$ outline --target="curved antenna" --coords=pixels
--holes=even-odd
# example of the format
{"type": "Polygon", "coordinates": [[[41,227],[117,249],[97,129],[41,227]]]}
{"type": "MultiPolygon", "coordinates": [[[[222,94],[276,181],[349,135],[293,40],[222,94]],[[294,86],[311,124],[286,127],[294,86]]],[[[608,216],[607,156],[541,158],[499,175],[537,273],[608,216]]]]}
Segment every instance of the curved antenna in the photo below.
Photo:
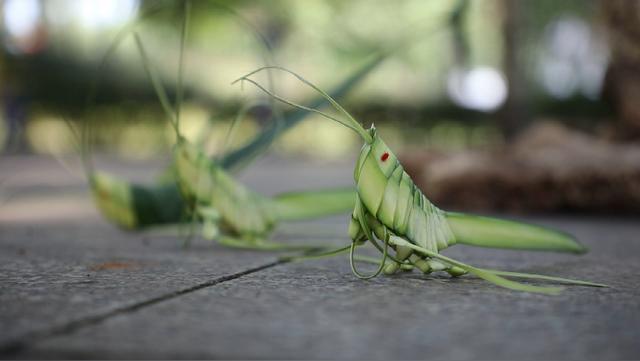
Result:
{"type": "MultiPolygon", "coordinates": [[[[249,21],[242,15],[231,7],[219,3],[214,0],[210,0],[208,4],[231,15],[240,25],[246,27],[259,45],[261,55],[263,63],[267,66],[272,66],[275,62],[273,56],[273,49],[270,42],[254,24],[249,21]]],[[[223,164],[227,156],[225,153],[231,143],[232,138],[235,134],[235,130],[239,122],[240,117],[244,117],[251,106],[242,106],[232,123],[227,134],[226,140],[219,155],[219,161],[223,164]]],[[[273,127],[278,130],[286,127],[285,121],[281,111],[276,105],[276,101],[269,96],[269,105],[275,119],[273,127]]],[[[267,75],[268,89],[275,91],[275,81],[272,72],[268,70],[267,75]]],[[[248,163],[253,159],[251,158],[244,162],[248,163]]]]}
{"type": "MultiPolygon", "coordinates": [[[[268,66],[274,65],[275,63],[273,56],[273,49],[269,41],[256,26],[235,10],[225,5],[218,3],[214,0],[210,0],[209,4],[232,15],[239,23],[249,29],[255,39],[260,46],[260,51],[264,63],[268,66]]],[[[271,106],[275,119],[275,126],[278,128],[285,126],[285,122],[282,113],[275,105],[275,100],[269,97],[271,106]]],[[[269,84],[269,89],[275,90],[275,82],[273,78],[273,74],[269,71],[267,74],[267,80],[269,84]]]]}
{"type": "MultiPolygon", "coordinates": [[[[262,151],[268,147],[280,133],[289,129],[305,119],[309,111],[302,109],[297,109],[285,116],[284,122],[280,128],[273,125],[259,135],[250,142],[231,152],[223,159],[222,164],[224,168],[229,169],[236,170],[240,169],[246,165],[248,161],[256,157],[262,151]]],[[[350,76],[345,79],[331,91],[330,95],[334,98],[338,98],[343,96],[351,89],[363,79],[378,65],[385,59],[384,56],[379,55],[368,60],[359,67],[350,76]]],[[[323,97],[318,97],[306,105],[310,108],[318,108],[324,105],[326,102],[323,97]]]]}
{"type": "Polygon", "coordinates": [[[251,72],[239,78],[232,82],[232,85],[240,81],[247,81],[253,84],[263,91],[279,101],[297,108],[317,113],[327,118],[335,121],[353,130],[361,136],[365,142],[370,143],[373,141],[373,137],[364,129],[360,123],[356,120],[328,94],[315,85],[296,73],[283,67],[275,66],[270,66],[268,67],[262,67],[251,72]],[[347,121],[339,119],[319,110],[302,105],[288,100],[266,89],[255,81],[249,78],[250,76],[267,69],[274,69],[286,72],[294,76],[299,80],[319,93],[324,98],[331,103],[336,110],[346,116],[347,121]]]}
{"type": "Polygon", "coordinates": [[[225,136],[223,145],[219,153],[221,159],[225,153],[228,148],[232,142],[232,141],[235,136],[237,129],[250,110],[259,105],[259,103],[250,103],[242,106],[234,118],[225,136]]]}
{"type": "Polygon", "coordinates": [[[187,0],[184,3],[182,29],[181,27],[180,47],[179,64],[177,81],[176,106],[175,125],[177,134],[179,135],[179,130],[181,110],[181,106],[183,98],[184,88],[183,90],[184,67],[184,60],[185,46],[189,23],[191,10],[191,1],[187,0]]]}
{"type": "Polygon", "coordinates": [[[94,78],[85,102],[85,106],[89,106],[95,99],[100,82],[104,73],[104,69],[109,59],[122,42],[133,30],[137,26],[143,21],[167,7],[167,4],[156,3],[140,14],[136,19],[131,21],[119,31],[103,55],[99,65],[96,78],[94,78]]]}
{"type": "MultiPolygon", "coordinates": [[[[393,46],[380,47],[372,53],[370,59],[365,62],[350,76],[339,84],[331,93],[333,98],[340,98],[370,73],[381,63],[395,52],[405,47],[412,46],[413,41],[422,42],[446,30],[456,16],[456,9],[452,13],[437,20],[434,25],[430,23],[426,28],[421,21],[405,27],[403,34],[409,34],[393,41],[393,46]]],[[[246,159],[254,158],[276,138],[279,133],[292,127],[305,118],[308,109],[297,108],[298,110],[285,117],[284,122],[280,128],[273,126],[252,141],[233,151],[222,160],[223,168],[236,170],[246,165],[246,159]]],[[[307,107],[312,108],[318,108],[325,105],[325,101],[321,99],[314,99],[307,107]]],[[[459,0],[457,9],[468,2],[468,0],[459,0]]]]}
{"type": "MultiPolygon", "coordinates": [[[[97,76],[92,81],[89,91],[85,100],[85,110],[89,108],[95,100],[102,77],[105,72],[104,69],[108,61],[120,44],[135,27],[144,20],[160,11],[168,5],[160,3],[155,3],[145,10],[138,16],[127,24],[116,34],[115,38],[109,46],[102,57],[98,66],[97,76]]],[[[95,166],[92,157],[91,143],[92,135],[91,123],[89,119],[84,119],[80,134],[80,144],[81,160],[87,176],[90,179],[95,170],[95,166]]]]}
{"type": "MultiPolygon", "coordinates": [[[[183,10],[183,19],[180,38],[180,49],[175,107],[171,106],[168,95],[155,68],[152,64],[146,51],[140,36],[137,32],[133,31],[134,37],[146,71],[165,112],[168,116],[173,128],[179,139],[180,133],[181,107],[184,97],[184,59],[186,40],[188,35],[191,13],[191,1],[185,0],[183,10]]],[[[263,49],[262,54],[265,62],[269,65],[272,63],[271,54],[271,46],[266,38],[249,22],[237,12],[223,5],[212,3],[211,4],[227,12],[237,18],[241,24],[248,27],[263,49]]],[[[282,122],[280,113],[276,107],[272,105],[272,108],[278,123],[282,122]]],[[[269,72],[269,85],[270,89],[275,88],[271,72],[269,72]]],[[[133,29],[127,28],[121,35],[125,35],[133,29]]],[[[235,122],[234,123],[231,130],[233,130],[235,122]]],[[[118,46],[115,43],[113,47],[118,46]]]]}
{"type": "MultiPolygon", "coordinates": [[[[285,68],[277,67],[266,67],[260,68],[236,80],[232,84],[239,81],[249,81],[274,98],[284,103],[295,107],[299,109],[315,112],[327,118],[338,122],[350,128],[355,131],[368,143],[372,142],[372,137],[364,130],[360,124],[329,95],[299,75],[285,68]],[[256,82],[247,77],[266,69],[276,69],[287,72],[296,77],[302,82],[311,87],[318,92],[328,101],[341,113],[347,117],[349,121],[349,125],[325,113],[287,100],[265,89],[256,82]]],[[[378,58],[383,59],[390,54],[411,44],[414,40],[415,35],[404,37],[392,46],[379,51],[378,58]]],[[[450,24],[455,22],[466,7],[468,0],[459,0],[451,13],[446,19],[445,24],[450,24]]],[[[441,30],[443,25],[438,22],[435,26],[436,30],[441,30]]],[[[422,32],[413,31],[409,34],[418,34],[422,35],[422,32]]],[[[428,34],[433,36],[438,31],[433,31],[428,34]]],[[[424,39],[423,35],[420,39],[424,39]]]]}
{"type": "MultiPolygon", "coordinates": [[[[69,116],[61,115],[62,119],[71,133],[77,148],[80,153],[81,158],[81,162],[85,171],[87,178],[90,178],[90,174],[93,174],[94,167],[91,159],[86,148],[89,143],[85,138],[85,134],[87,134],[88,130],[87,120],[84,120],[79,132],[73,124],[69,116]]],[[[56,157],[56,161],[57,160],[68,170],[70,170],[61,160],[56,157]]]]}
{"type": "Polygon", "coordinates": [[[134,31],[134,38],[140,55],[142,60],[144,69],[151,81],[152,85],[161,104],[170,121],[170,123],[173,127],[178,137],[180,135],[175,113],[168,96],[153,65],[150,61],[147,54],[141,39],[138,33],[134,31]]]}
{"type": "MultiPolygon", "coordinates": [[[[83,150],[82,128],[79,132],[70,119],[70,117],[64,115],[60,115],[65,124],[67,128],[71,133],[73,146],[80,152],[82,165],[86,175],[88,179],[91,172],[88,164],[89,160],[87,159],[83,150]]],[[[82,177],[77,172],[77,170],[66,162],[61,155],[53,155],[53,158],[68,172],[72,175],[82,177]]],[[[2,181],[0,181],[0,188],[2,184],[2,181]]]]}
{"type": "Polygon", "coordinates": [[[88,177],[95,172],[95,166],[92,159],[91,154],[91,138],[90,119],[84,119],[82,127],[80,133],[80,149],[82,162],[86,172],[88,177]]]}

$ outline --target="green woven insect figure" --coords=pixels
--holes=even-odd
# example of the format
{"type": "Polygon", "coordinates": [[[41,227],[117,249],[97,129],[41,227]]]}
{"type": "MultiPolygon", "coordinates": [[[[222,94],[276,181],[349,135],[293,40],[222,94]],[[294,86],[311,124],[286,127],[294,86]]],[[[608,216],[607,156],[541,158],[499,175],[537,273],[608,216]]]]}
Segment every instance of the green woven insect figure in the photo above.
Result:
{"type": "Polygon", "coordinates": [[[105,172],[96,170],[84,145],[82,150],[85,171],[96,206],[108,220],[124,229],[137,229],[144,226],[185,222],[189,219],[189,210],[195,218],[203,223],[203,236],[208,239],[220,238],[221,243],[230,246],[268,250],[317,249],[317,246],[304,245],[298,246],[282,245],[264,241],[278,222],[310,219],[342,213],[353,207],[355,194],[351,187],[326,189],[311,191],[282,193],[270,198],[252,191],[237,181],[214,160],[210,159],[199,146],[181,138],[174,150],[174,169],[177,182],[162,183],[154,187],[132,183],[105,172]]]}
{"type": "Polygon", "coordinates": [[[510,221],[443,211],[434,205],[413,182],[389,147],[385,143],[373,126],[368,131],[336,102],[320,89],[295,73],[281,67],[264,67],[246,75],[235,81],[248,81],[281,102],[316,113],[335,121],[355,131],[365,141],[353,171],[357,191],[356,202],[349,227],[349,236],[353,240],[349,248],[352,271],[360,278],[371,278],[381,273],[392,274],[401,269],[417,268],[426,273],[445,271],[454,276],[471,273],[494,284],[514,290],[544,293],[558,293],[562,288],[534,286],[513,281],[503,277],[535,278],[588,286],[605,286],[593,283],[539,275],[481,269],[458,261],[440,254],[442,250],[458,243],[485,247],[583,253],[587,250],[567,234],[541,227],[510,221]],[[288,72],[327,98],[331,104],[347,119],[340,119],[324,112],[299,105],[274,94],[249,77],[254,74],[269,68],[288,72]],[[355,268],[354,251],[357,246],[364,244],[368,239],[383,255],[376,272],[365,276],[355,268]]]}
{"type": "MultiPolygon", "coordinates": [[[[267,240],[277,222],[315,218],[344,212],[353,206],[355,194],[352,189],[348,188],[290,193],[271,198],[263,196],[247,188],[236,180],[214,159],[209,158],[200,147],[190,142],[180,134],[180,107],[182,100],[183,58],[180,57],[178,76],[178,90],[176,96],[176,110],[171,105],[168,96],[147,54],[139,35],[135,34],[136,43],[148,76],[176,134],[176,143],[173,150],[173,167],[178,185],[187,208],[199,220],[203,222],[203,236],[208,239],[216,239],[223,245],[243,248],[265,250],[310,250],[327,248],[322,245],[294,245],[271,242],[267,240]]],[[[182,31],[181,45],[184,46],[186,24],[182,31]]]]}
{"type": "MultiPolygon", "coordinates": [[[[258,195],[245,196],[253,192],[246,190],[232,193],[245,194],[242,205],[252,205],[250,198],[256,198],[256,204],[268,203],[256,218],[261,221],[249,223],[252,227],[245,227],[224,205],[224,197],[219,203],[219,209],[211,206],[210,202],[198,201],[198,207],[194,207],[194,201],[208,196],[203,194],[193,195],[194,187],[190,187],[189,170],[182,167],[184,178],[178,179],[175,164],[166,171],[164,179],[156,184],[139,184],[129,182],[115,175],[96,169],[91,159],[91,127],[85,121],[80,134],[75,134],[79,140],[84,167],[95,204],[108,221],[126,230],[137,230],[149,227],[187,222],[190,218],[204,222],[204,233],[209,239],[219,233],[218,227],[226,219],[231,219],[225,230],[241,238],[241,234],[266,236],[267,230],[271,229],[279,220],[303,220],[345,212],[353,206],[353,190],[344,188],[327,189],[308,192],[297,192],[281,194],[267,200],[258,195]],[[326,207],[307,207],[308,204],[324,204],[326,207]],[[190,197],[186,202],[184,195],[190,197]],[[255,229],[256,224],[263,224],[255,229]]],[[[211,168],[210,172],[218,173],[215,177],[227,190],[237,184],[225,170],[238,170],[246,166],[263,151],[278,136],[301,121],[309,113],[297,111],[287,115],[239,149],[208,162],[199,145],[188,143],[180,137],[181,147],[189,157],[176,157],[177,160],[192,159],[188,162],[178,162],[184,166],[197,158],[203,170],[211,168]]],[[[180,106],[175,112],[169,102],[168,97],[150,64],[141,39],[133,29],[126,28],[111,45],[103,59],[103,65],[109,56],[129,32],[133,33],[145,67],[153,82],[164,109],[173,121],[178,121],[180,106]]],[[[355,72],[336,88],[335,94],[342,94],[352,87],[380,62],[382,57],[355,72]]],[[[190,11],[190,1],[185,1],[181,37],[180,65],[181,64],[190,11]]],[[[235,119],[241,119],[250,108],[244,107],[235,119]]],[[[253,210],[239,213],[253,214],[253,210]]],[[[182,88],[180,84],[178,90],[181,97],[182,88]]],[[[325,101],[321,98],[315,104],[325,101]]],[[[237,241],[235,245],[245,245],[237,241]]]]}
{"type": "MultiPolygon", "coordinates": [[[[124,230],[139,230],[152,227],[184,223],[189,219],[189,213],[193,207],[185,202],[178,185],[174,169],[169,169],[164,180],[154,184],[132,183],[115,175],[94,168],[88,156],[90,152],[88,140],[90,128],[84,126],[82,153],[85,160],[85,169],[93,197],[97,207],[108,221],[124,230]]],[[[309,112],[297,110],[283,115],[281,119],[272,122],[266,129],[244,145],[219,157],[214,163],[228,172],[235,173],[246,167],[266,149],[279,136],[305,119],[309,112]]],[[[302,207],[297,205],[310,204],[317,204],[317,198],[327,199],[333,197],[338,201],[333,208],[327,207],[328,215],[341,212],[352,207],[347,201],[349,190],[339,188],[307,193],[303,192],[277,195],[273,199],[281,213],[287,212],[286,219],[291,220],[296,216],[306,220],[324,215],[314,211],[314,207],[302,207]]],[[[345,94],[363,79],[388,57],[391,52],[382,52],[356,70],[333,89],[332,96],[339,97],[345,94]]],[[[120,43],[131,33],[135,33],[134,28],[137,23],[162,9],[164,4],[155,4],[133,24],[124,28],[109,47],[102,60],[101,70],[120,43]]],[[[269,47],[261,34],[250,26],[250,30],[263,46],[265,63],[269,57],[269,47]]],[[[184,38],[188,23],[190,1],[186,1],[184,5],[182,36],[184,38]]],[[[224,11],[230,13],[245,25],[250,23],[231,9],[223,7],[224,11]]],[[[320,97],[310,102],[311,106],[319,106],[327,101],[320,97]]],[[[97,81],[90,93],[88,103],[90,103],[97,90],[97,81]]],[[[181,39],[181,55],[184,51],[184,39],[181,39]]],[[[207,227],[209,232],[215,228],[207,227]]],[[[242,118],[240,113],[236,119],[242,118]]],[[[137,35],[136,42],[140,42],[137,35]]],[[[205,214],[211,215],[212,211],[205,214]]]]}

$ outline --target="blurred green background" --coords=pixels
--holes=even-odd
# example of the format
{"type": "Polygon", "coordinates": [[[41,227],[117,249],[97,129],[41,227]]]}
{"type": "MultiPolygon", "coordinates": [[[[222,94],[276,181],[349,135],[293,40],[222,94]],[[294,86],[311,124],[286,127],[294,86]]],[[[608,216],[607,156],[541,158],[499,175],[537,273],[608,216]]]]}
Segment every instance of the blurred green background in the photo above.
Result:
{"type": "MultiPolygon", "coordinates": [[[[388,141],[395,147],[418,146],[447,150],[468,147],[495,147],[536,119],[553,117],[588,130],[607,120],[611,112],[600,96],[609,55],[606,38],[598,17],[598,4],[593,1],[509,1],[485,0],[462,3],[451,1],[379,1],[361,0],[339,1],[202,1],[195,1],[186,54],[186,77],[185,132],[195,137],[209,121],[218,136],[243,103],[264,97],[247,85],[244,90],[229,83],[241,75],[264,64],[267,59],[298,72],[325,89],[330,89],[367,61],[376,51],[404,41],[409,45],[397,50],[341,101],[361,121],[383,127],[388,141]],[[450,23],[446,20],[455,10],[459,12],[450,23]]],[[[181,2],[130,0],[6,0],[2,2],[3,51],[0,60],[3,118],[0,140],[5,152],[75,153],[68,128],[60,116],[93,121],[98,144],[125,157],[145,158],[167,150],[172,141],[169,128],[147,79],[132,36],[127,36],[101,69],[106,50],[122,29],[147,13],[136,28],[168,88],[175,93],[181,17],[181,2]],[[88,103],[88,94],[97,80],[99,84],[96,99],[88,103]]],[[[326,121],[305,122],[275,144],[275,151],[300,155],[335,158],[357,146],[357,139],[349,132],[326,121]]],[[[314,95],[289,77],[275,75],[276,89],[287,97],[301,102],[314,95]]],[[[240,143],[259,130],[260,124],[245,122],[236,143],[240,143]]]]}
{"type": "MultiPolygon", "coordinates": [[[[640,64],[639,1],[535,1],[507,0],[445,1],[316,0],[238,1],[200,0],[192,2],[192,16],[185,48],[185,100],[182,107],[182,132],[190,139],[200,141],[211,155],[233,151],[270,126],[276,114],[291,112],[291,107],[273,103],[251,84],[230,84],[233,80],[263,65],[274,64],[291,69],[329,92],[370,64],[376,64],[338,101],[366,126],[374,123],[417,184],[439,205],[466,210],[640,212],[640,64]],[[226,149],[228,129],[242,107],[254,104],[226,149]],[[372,62],[382,53],[387,54],[381,62],[372,62]]],[[[175,138],[148,79],[132,32],[137,33],[172,100],[176,97],[183,1],[139,0],[5,0],[1,3],[2,52],[0,56],[1,111],[0,146],[4,155],[78,156],[79,151],[74,131],[83,122],[90,122],[94,152],[129,161],[167,160],[175,138]]],[[[281,159],[351,164],[361,143],[354,133],[337,124],[313,115],[274,141],[268,154],[281,159]]],[[[318,96],[290,75],[272,72],[273,89],[284,97],[300,103],[309,103],[318,96]]],[[[261,74],[255,79],[269,85],[268,75],[261,74]]]]}

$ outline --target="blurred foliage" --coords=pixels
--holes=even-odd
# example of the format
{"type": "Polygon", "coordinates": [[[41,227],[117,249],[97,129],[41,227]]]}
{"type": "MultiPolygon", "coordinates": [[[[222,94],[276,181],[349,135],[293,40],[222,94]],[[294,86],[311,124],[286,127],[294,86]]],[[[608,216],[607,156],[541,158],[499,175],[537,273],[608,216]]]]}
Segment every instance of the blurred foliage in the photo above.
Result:
{"type": "MultiPolygon", "coordinates": [[[[270,62],[292,68],[325,89],[338,83],[380,48],[388,48],[408,37],[413,44],[390,58],[342,102],[365,124],[375,122],[396,147],[424,146],[442,149],[457,149],[471,146],[490,147],[503,143],[496,117],[504,100],[496,97],[497,105],[486,109],[474,108],[452,95],[452,90],[469,98],[496,95],[504,76],[502,69],[505,55],[504,30],[504,1],[486,0],[470,1],[460,16],[459,28],[436,28],[437,22],[455,9],[456,2],[412,0],[395,1],[367,0],[337,0],[193,1],[193,14],[186,56],[186,92],[185,125],[192,137],[211,129],[213,138],[203,140],[212,152],[218,149],[234,113],[244,101],[264,97],[250,86],[242,90],[228,84],[242,74],[270,62]],[[492,76],[471,85],[468,76],[480,68],[491,71],[492,76]],[[454,70],[463,75],[461,83],[451,82],[454,70]]],[[[166,152],[173,142],[164,116],[146,78],[131,36],[126,37],[103,68],[99,68],[107,48],[127,24],[137,20],[137,29],[172,96],[175,92],[178,55],[178,31],[181,20],[181,1],[120,0],[112,2],[129,6],[132,14],[145,19],[117,18],[108,26],[85,20],[88,13],[76,12],[79,2],[68,0],[27,0],[41,7],[37,26],[29,39],[18,39],[9,31],[7,9],[10,0],[3,1],[4,51],[0,58],[0,74],[6,115],[22,125],[31,151],[57,154],[75,151],[61,115],[90,122],[96,129],[96,145],[108,145],[124,156],[143,158],[166,152]],[[94,103],[87,103],[88,95],[96,78],[100,82],[94,103]],[[11,115],[14,107],[24,108],[24,117],[11,115]],[[32,44],[24,49],[19,44],[32,44]]],[[[606,43],[598,26],[595,1],[557,1],[545,0],[533,2],[519,1],[524,21],[518,26],[524,40],[517,55],[526,82],[518,85],[527,89],[528,112],[534,117],[559,117],[587,128],[595,126],[610,114],[606,105],[593,90],[582,90],[585,83],[597,90],[602,80],[607,57],[606,43]],[[544,69],[555,66],[565,70],[567,63],[574,73],[562,83],[575,82],[575,86],[554,94],[544,69]],[[586,45],[573,50],[566,42],[586,45]],[[593,59],[583,65],[581,58],[593,59]]],[[[273,148],[282,153],[338,158],[358,144],[349,133],[325,121],[309,121],[292,130],[273,148]]],[[[314,95],[290,77],[276,76],[277,92],[301,102],[314,95]]],[[[243,126],[234,144],[240,144],[257,132],[265,117],[253,115],[243,126]]],[[[3,124],[0,133],[20,134],[3,124]]],[[[95,8],[107,0],[95,0],[95,8]]]]}

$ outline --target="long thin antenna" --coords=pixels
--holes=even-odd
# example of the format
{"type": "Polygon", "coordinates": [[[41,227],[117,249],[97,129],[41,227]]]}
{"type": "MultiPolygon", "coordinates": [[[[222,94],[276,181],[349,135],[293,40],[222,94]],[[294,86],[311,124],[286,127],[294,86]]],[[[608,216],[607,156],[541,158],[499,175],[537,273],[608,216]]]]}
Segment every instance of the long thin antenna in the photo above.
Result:
{"type": "MultiPolygon", "coordinates": [[[[331,92],[333,98],[340,98],[364,78],[381,63],[395,52],[399,51],[406,47],[412,46],[413,42],[423,42],[447,30],[452,18],[456,16],[455,12],[438,19],[435,23],[430,23],[425,27],[424,20],[405,27],[404,36],[392,41],[393,45],[380,47],[372,53],[370,58],[354,73],[331,92]]],[[[287,115],[281,127],[275,126],[275,124],[252,141],[233,151],[222,160],[223,168],[237,170],[247,165],[248,159],[254,158],[272,142],[281,132],[289,129],[304,119],[309,110],[298,107],[298,110],[287,115]]],[[[317,99],[308,104],[308,108],[319,108],[325,105],[326,101],[322,99],[317,99]]],[[[458,8],[469,0],[458,0],[458,8]]]]}
{"type": "Polygon", "coordinates": [[[165,112],[169,118],[170,122],[174,129],[178,137],[179,135],[179,128],[178,128],[174,110],[170,103],[166,92],[155,69],[149,59],[141,39],[138,33],[134,31],[134,38],[138,48],[143,64],[143,66],[151,82],[165,112]]]}
{"type": "MultiPolygon", "coordinates": [[[[243,26],[248,28],[255,39],[260,46],[260,52],[262,56],[264,64],[267,66],[275,65],[273,54],[273,49],[271,44],[265,36],[253,23],[249,21],[242,15],[231,7],[221,4],[215,2],[215,0],[211,0],[209,4],[230,14],[243,26]]],[[[270,103],[275,121],[275,127],[280,128],[285,127],[285,122],[281,110],[275,106],[276,100],[270,97],[270,103]]],[[[269,84],[268,89],[275,91],[275,81],[271,72],[268,72],[267,76],[268,84],[269,84]]]]}
{"type": "Polygon", "coordinates": [[[224,139],[224,142],[219,154],[223,156],[230,145],[242,120],[246,117],[250,110],[258,105],[251,103],[243,105],[236,115],[228,129],[228,130],[224,139]]]}
{"type": "Polygon", "coordinates": [[[162,10],[167,7],[166,4],[160,3],[155,3],[142,12],[133,20],[125,25],[116,35],[114,39],[109,46],[102,57],[98,68],[97,75],[93,80],[85,102],[85,106],[91,105],[95,99],[99,85],[103,75],[105,74],[105,68],[108,61],[119,46],[121,42],[125,40],[132,30],[144,20],[158,13],[162,10]]]}
{"type": "MultiPolygon", "coordinates": [[[[274,65],[276,63],[273,55],[273,48],[270,42],[264,34],[250,21],[237,11],[231,7],[218,2],[215,0],[210,0],[207,4],[232,15],[233,19],[237,21],[240,25],[249,29],[249,33],[253,36],[257,44],[258,44],[263,63],[268,66],[274,65]]],[[[279,129],[285,126],[285,122],[281,110],[275,106],[277,101],[270,97],[269,101],[271,109],[273,113],[273,118],[275,118],[274,127],[279,129]]],[[[267,78],[268,84],[268,89],[275,91],[275,81],[271,72],[268,72],[267,78]]]]}
{"type": "Polygon", "coordinates": [[[269,66],[267,67],[262,67],[247,74],[232,82],[232,84],[241,81],[248,81],[256,86],[264,92],[284,103],[292,106],[319,114],[327,118],[335,121],[357,132],[362,137],[365,142],[370,143],[373,141],[372,136],[364,129],[360,123],[328,94],[315,85],[296,73],[283,67],[275,66],[269,66]],[[281,97],[266,89],[255,81],[249,78],[251,76],[266,69],[274,69],[286,72],[296,77],[302,82],[317,91],[324,98],[332,104],[334,108],[347,117],[347,121],[342,120],[332,116],[324,112],[295,103],[281,97]]]}
{"type": "Polygon", "coordinates": [[[184,67],[184,60],[185,46],[187,34],[189,26],[191,10],[191,1],[189,0],[184,1],[183,15],[183,19],[181,33],[180,44],[179,67],[178,72],[176,102],[176,115],[175,119],[176,123],[176,128],[179,129],[180,121],[181,110],[181,106],[183,98],[184,88],[183,90],[184,67]]]}

